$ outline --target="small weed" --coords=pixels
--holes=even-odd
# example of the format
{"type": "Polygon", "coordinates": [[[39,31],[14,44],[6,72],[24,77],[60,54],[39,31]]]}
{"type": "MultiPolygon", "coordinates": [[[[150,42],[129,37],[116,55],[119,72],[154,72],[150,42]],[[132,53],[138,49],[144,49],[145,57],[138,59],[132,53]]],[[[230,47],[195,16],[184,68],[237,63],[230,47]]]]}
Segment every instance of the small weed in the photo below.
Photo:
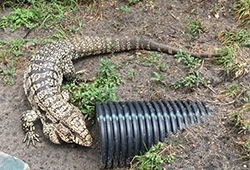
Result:
{"type": "Polygon", "coordinates": [[[18,39],[14,40],[11,40],[10,43],[10,49],[15,56],[23,55],[22,54],[22,49],[23,45],[25,42],[25,40],[23,39],[18,39]]]}
{"type": "Polygon", "coordinates": [[[50,1],[43,0],[39,1],[34,0],[30,0],[29,2],[29,6],[25,5],[26,9],[23,7],[18,6],[14,8],[12,12],[7,16],[3,16],[1,19],[0,23],[0,27],[4,29],[9,26],[11,31],[15,31],[17,29],[21,27],[24,27],[29,29],[33,28],[38,25],[50,27],[52,25],[60,23],[65,17],[64,16],[72,11],[77,5],[76,1],[73,0],[69,1],[60,1],[56,0],[50,1]]]}
{"type": "Polygon", "coordinates": [[[172,86],[176,89],[183,87],[186,87],[190,89],[195,88],[200,86],[205,85],[207,84],[204,78],[199,71],[190,71],[187,76],[180,78],[182,79],[176,82],[172,83],[172,86]]]}
{"type": "Polygon", "coordinates": [[[242,145],[243,150],[244,154],[244,156],[245,154],[247,158],[250,159],[250,142],[249,141],[245,141],[242,145]]]}
{"type": "Polygon", "coordinates": [[[250,116],[249,118],[250,110],[250,103],[248,103],[250,102],[246,103],[242,106],[236,109],[230,114],[230,118],[231,122],[232,122],[236,125],[235,126],[239,127],[240,130],[244,132],[248,132],[249,134],[250,130],[250,116]]]}
{"type": "Polygon", "coordinates": [[[250,23],[250,0],[236,0],[234,3],[234,9],[237,15],[237,16],[241,22],[242,25],[249,25],[250,23]]]}
{"type": "Polygon", "coordinates": [[[214,64],[218,65],[222,65],[225,69],[226,73],[229,74],[230,70],[232,70],[235,66],[236,64],[234,62],[233,57],[234,59],[234,54],[232,50],[230,49],[232,48],[226,47],[222,49],[221,48],[221,52],[226,53],[227,55],[220,57],[216,58],[216,61],[215,59],[214,64]]]}
{"type": "MultiPolygon", "coordinates": [[[[159,61],[159,59],[161,56],[159,53],[155,52],[146,52],[150,55],[149,56],[141,58],[140,60],[140,64],[144,65],[145,66],[151,66],[159,61]]],[[[138,54],[137,56],[139,56],[138,54]]]]}
{"type": "Polygon", "coordinates": [[[133,78],[134,80],[135,75],[135,71],[136,73],[135,69],[131,69],[128,74],[128,78],[132,80],[133,78]]]}
{"type": "Polygon", "coordinates": [[[162,62],[159,67],[159,70],[163,72],[166,72],[169,68],[166,63],[167,62],[162,62]]]}
{"type": "Polygon", "coordinates": [[[25,40],[23,39],[14,39],[16,40],[12,40],[9,42],[4,42],[3,40],[0,46],[1,51],[0,56],[0,63],[2,60],[2,62],[6,60],[12,60],[10,59],[14,57],[10,57],[12,56],[17,57],[21,55],[22,53],[22,49],[23,45],[25,42],[25,40]]]}
{"type": "Polygon", "coordinates": [[[0,68],[0,75],[2,80],[4,84],[8,85],[12,85],[14,83],[15,69],[16,65],[17,67],[17,59],[21,54],[22,56],[22,47],[26,40],[22,39],[18,39],[14,40],[9,41],[11,42],[1,41],[0,46],[1,53],[0,54],[0,62],[1,62],[7,67],[3,68],[0,68]]]}
{"type": "Polygon", "coordinates": [[[7,85],[13,85],[14,83],[14,79],[12,78],[14,78],[16,74],[14,68],[16,65],[16,63],[13,59],[12,62],[9,64],[7,64],[5,69],[0,68],[0,77],[1,77],[4,84],[7,85]]]}
{"type": "Polygon", "coordinates": [[[127,13],[131,10],[130,9],[127,5],[124,5],[120,7],[121,11],[125,13],[127,13]]]}
{"type": "Polygon", "coordinates": [[[129,5],[131,5],[136,3],[140,1],[141,0],[128,0],[129,5]]]}
{"type": "Polygon", "coordinates": [[[202,23],[200,21],[194,20],[188,20],[189,24],[188,23],[187,30],[188,30],[187,33],[192,37],[190,38],[195,38],[199,37],[200,33],[201,35],[202,29],[202,23]]]}
{"type": "Polygon", "coordinates": [[[172,155],[168,155],[165,159],[168,164],[170,164],[174,161],[175,157],[172,155]]]}
{"type": "Polygon", "coordinates": [[[35,9],[26,9],[16,8],[17,9],[13,9],[15,10],[8,15],[10,16],[3,16],[0,23],[0,27],[4,29],[9,25],[10,26],[10,30],[13,31],[21,27],[22,26],[24,26],[29,29],[34,28],[39,19],[40,11],[36,11],[35,9]]]}
{"type": "Polygon", "coordinates": [[[176,89],[183,87],[187,87],[191,89],[197,87],[201,86],[202,85],[206,85],[206,81],[205,80],[202,76],[200,72],[195,70],[197,67],[201,65],[201,59],[193,57],[192,56],[187,54],[183,54],[182,51],[180,51],[173,57],[176,57],[178,62],[182,62],[185,64],[185,68],[188,69],[188,74],[184,77],[181,78],[181,80],[176,82],[172,83],[172,86],[176,89]]]}
{"type": "Polygon", "coordinates": [[[163,80],[163,75],[160,74],[156,72],[153,72],[153,76],[149,79],[152,81],[153,81],[164,84],[166,87],[166,84],[163,80]]]}
{"type": "Polygon", "coordinates": [[[201,62],[202,60],[198,58],[192,57],[192,56],[187,54],[183,54],[182,51],[179,51],[178,53],[173,56],[176,57],[178,62],[182,62],[184,63],[186,68],[189,69],[194,69],[201,65],[201,62]]]}
{"type": "Polygon", "coordinates": [[[223,91],[220,93],[224,94],[228,94],[232,96],[236,96],[240,94],[238,93],[241,93],[242,89],[240,88],[238,84],[236,85],[232,85],[228,87],[223,91]]]}
{"type": "Polygon", "coordinates": [[[224,45],[232,48],[237,50],[241,48],[239,47],[246,46],[250,46],[250,30],[245,30],[243,29],[236,32],[224,31],[223,31],[219,33],[218,37],[222,43],[224,45]]]}
{"type": "Polygon", "coordinates": [[[167,150],[169,149],[166,145],[162,143],[158,143],[150,148],[149,152],[148,150],[144,155],[139,156],[135,156],[132,161],[130,169],[149,170],[160,170],[162,169],[162,165],[164,162],[171,163],[174,161],[175,157],[170,153],[165,153],[170,151],[167,150]],[[166,155],[167,154],[169,155],[166,155]],[[136,162],[133,162],[134,161],[136,162]]]}
{"type": "Polygon", "coordinates": [[[99,71],[96,78],[90,84],[84,83],[77,85],[73,83],[64,85],[62,90],[67,90],[71,93],[72,97],[71,96],[70,102],[79,107],[81,111],[87,120],[91,120],[93,122],[94,111],[95,103],[97,102],[116,101],[116,97],[115,93],[116,89],[116,86],[120,84],[120,75],[115,72],[115,66],[111,65],[109,61],[107,60],[101,60],[100,67],[99,71]]]}
{"type": "Polygon", "coordinates": [[[126,59],[125,64],[126,65],[133,64],[135,59],[134,56],[130,56],[126,59]]]}
{"type": "Polygon", "coordinates": [[[246,103],[242,106],[236,109],[231,112],[229,117],[231,122],[235,125],[235,127],[239,129],[237,133],[242,135],[238,137],[240,138],[240,137],[242,138],[241,141],[235,143],[239,144],[242,148],[242,153],[249,161],[250,157],[250,145],[249,140],[248,136],[246,136],[246,137],[248,140],[243,139],[246,138],[244,137],[245,135],[249,135],[250,131],[250,102],[246,103]]]}

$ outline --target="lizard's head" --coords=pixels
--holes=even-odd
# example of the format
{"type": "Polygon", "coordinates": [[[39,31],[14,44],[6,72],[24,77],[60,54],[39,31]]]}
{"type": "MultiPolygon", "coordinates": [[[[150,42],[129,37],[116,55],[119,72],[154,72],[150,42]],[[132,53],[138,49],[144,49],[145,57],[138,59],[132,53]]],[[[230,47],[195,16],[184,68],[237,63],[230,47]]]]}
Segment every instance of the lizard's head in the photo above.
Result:
{"type": "Polygon", "coordinates": [[[69,128],[62,124],[58,124],[57,127],[57,132],[61,140],[67,143],[74,143],[79,145],[86,146],[88,147],[92,145],[92,138],[89,131],[84,124],[79,125],[79,123],[78,124],[79,126],[77,128],[77,124],[73,124],[73,122],[78,121],[79,121],[78,118],[75,118],[72,123],[72,126],[69,128]],[[78,128],[75,130],[73,129],[78,128]]]}
{"type": "Polygon", "coordinates": [[[78,108],[74,106],[71,108],[71,112],[70,116],[68,116],[63,120],[61,120],[61,123],[57,125],[58,134],[63,141],[67,143],[75,143],[79,145],[86,146],[91,146],[92,144],[93,139],[92,138],[89,131],[86,126],[85,121],[82,114],[78,108]]]}

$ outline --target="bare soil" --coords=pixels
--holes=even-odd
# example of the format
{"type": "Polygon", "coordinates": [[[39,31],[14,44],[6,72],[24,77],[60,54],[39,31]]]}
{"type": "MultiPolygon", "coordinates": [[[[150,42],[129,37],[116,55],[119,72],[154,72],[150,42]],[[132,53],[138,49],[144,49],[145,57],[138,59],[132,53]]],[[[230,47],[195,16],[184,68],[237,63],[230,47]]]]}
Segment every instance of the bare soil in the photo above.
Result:
{"type": "MultiPolygon", "coordinates": [[[[166,86],[150,81],[153,72],[157,71],[157,67],[147,67],[139,64],[134,52],[125,52],[113,55],[108,55],[86,58],[75,63],[77,70],[85,70],[86,77],[93,77],[97,72],[101,58],[109,59],[112,63],[125,62],[129,57],[135,58],[128,65],[124,64],[118,71],[122,77],[122,84],[117,88],[118,101],[155,100],[165,99],[170,100],[194,100],[205,101],[211,110],[212,116],[206,118],[203,124],[189,126],[181,132],[166,139],[167,142],[172,143],[176,159],[172,163],[163,165],[165,169],[204,169],[208,170],[219,169],[250,169],[250,162],[244,159],[240,153],[240,149],[237,143],[239,137],[235,128],[229,123],[228,115],[229,111],[240,105],[242,101],[242,97],[235,99],[228,96],[222,96],[220,92],[231,85],[240,84],[250,90],[249,74],[234,81],[227,81],[218,75],[223,68],[214,65],[209,61],[205,61],[200,69],[207,81],[211,82],[210,88],[204,87],[188,90],[184,88],[176,90],[169,85],[184,76],[187,70],[172,55],[161,54],[160,61],[165,61],[169,68],[164,75],[166,86]],[[136,69],[135,76],[132,80],[128,78],[128,74],[131,69],[136,69]]],[[[237,24],[232,11],[232,0],[222,0],[218,1],[198,0],[187,1],[181,0],[167,1],[163,0],[144,1],[133,5],[126,14],[119,8],[127,3],[120,1],[106,1],[92,9],[83,6],[78,12],[64,15],[70,19],[61,27],[67,27],[67,24],[77,24],[76,20],[72,20],[72,16],[81,20],[84,26],[78,33],[84,35],[93,35],[122,37],[126,35],[133,36],[139,36],[159,42],[171,45],[175,47],[193,52],[213,52],[222,46],[217,36],[221,30],[237,30],[237,24]],[[197,39],[191,40],[185,32],[189,19],[194,19],[202,22],[203,31],[197,39]],[[218,14],[217,19],[214,14],[218,14]]],[[[40,48],[31,44],[26,44],[23,50],[23,55],[16,71],[15,84],[11,86],[0,85],[0,107],[1,113],[0,122],[0,150],[4,152],[20,158],[30,165],[32,170],[45,169],[66,169],[70,170],[91,169],[100,169],[100,142],[96,124],[91,128],[95,141],[94,147],[90,148],[68,145],[55,145],[43,136],[40,123],[37,124],[37,130],[40,136],[41,143],[37,143],[36,147],[27,147],[22,141],[24,134],[22,130],[20,121],[21,113],[30,108],[22,87],[23,71],[31,54],[40,48]]],[[[0,39],[9,40],[21,38],[26,35],[27,30],[21,29],[14,32],[0,30],[0,39]]],[[[56,33],[55,29],[34,28],[26,38],[41,38],[56,33]]],[[[244,48],[241,55],[249,57],[250,49],[244,48]]],[[[8,9],[1,12],[0,16],[8,13],[8,9]]],[[[146,57],[148,53],[141,52],[146,57]]]]}

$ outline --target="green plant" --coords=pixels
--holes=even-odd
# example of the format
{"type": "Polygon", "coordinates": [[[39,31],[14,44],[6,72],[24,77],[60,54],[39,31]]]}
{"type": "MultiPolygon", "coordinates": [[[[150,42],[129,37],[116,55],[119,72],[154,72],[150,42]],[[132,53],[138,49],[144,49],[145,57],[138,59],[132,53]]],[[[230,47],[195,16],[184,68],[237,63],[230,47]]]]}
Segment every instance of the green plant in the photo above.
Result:
{"type": "Polygon", "coordinates": [[[128,78],[132,80],[134,78],[136,70],[135,72],[135,69],[131,69],[128,74],[128,78]]]}
{"type": "Polygon", "coordinates": [[[98,72],[97,77],[93,80],[89,81],[89,83],[85,82],[78,85],[74,83],[69,83],[63,86],[63,90],[65,90],[69,91],[72,96],[70,99],[70,102],[79,107],[84,116],[87,120],[91,120],[93,122],[94,111],[95,103],[97,102],[116,101],[116,97],[115,93],[116,91],[116,86],[120,84],[120,75],[115,72],[115,67],[107,60],[101,60],[100,64],[100,68],[98,72]]]}
{"type": "Polygon", "coordinates": [[[166,162],[170,164],[171,163],[174,161],[175,157],[172,155],[167,155],[166,159],[165,157],[166,162]]]}
{"type": "Polygon", "coordinates": [[[127,5],[124,5],[120,7],[121,11],[125,13],[127,13],[131,10],[130,9],[127,5]]]}
{"type": "Polygon", "coordinates": [[[14,78],[16,74],[14,68],[16,64],[16,63],[13,59],[12,62],[8,64],[7,64],[5,69],[0,68],[0,77],[1,77],[4,84],[7,85],[13,85],[14,83],[14,79],[12,78],[14,78]]]}
{"type": "Polygon", "coordinates": [[[231,122],[232,122],[243,131],[250,132],[250,120],[249,116],[250,112],[250,103],[248,103],[250,102],[246,103],[242,106],[234,110],[230,113],[230,118],[231,122]]]}
{"type": "Polygon", "coordinates": [[[174,55],[175,59],[176,57],[178,62],[182,62],[184,63],[186,68],[189,69],[194,69],[201,65],[201,62],[202,60],[198,58],[196,58],[188,54],[183,54],[181,50],[176,54],[174,55]]]}
{"type": "Polygon", "coordinates": [[[222,65],[224,68],[225,69],[221,71],[220,76],[225,78],[226,79],[234,80],[241,76],[245,75],[247,72],[247,71],[244,67],[244,63],[239,62],[234,56],[234,53],[231,48],[227,47],[226,47],[221,50],[221,52],[227,54],[221,57],[216,58],[216,60],[214,60],[214,64],[218,65],[222,65]]]}
{"type": "Polygon", "coordinates": [[[141,57],[140,60],[140,64],[141,64],[145,66],[151,66],[159,61],[159,58],[162,56],[157,52],[147,52],[148,54],[148,56],[144,57],[141,56],[141,53],[136,53],[138,54],[136,55],[141,57]]]}
{"type": "Polygon", "coordinates": [[[54,0],[52,1],[40,0],[42,1],[32,0],[27,1],[29,2],[29,6],[26,5],[25,8],[20,6],[16,6],[10,14],[1,18],[0,27],[4,29],[8,26],[9,26],[11,31],[14,31],[19,28],[23,26],[29,29],[33,28],[38,25],[42,26],[40,27],[46,26],[50,27],[52,25],[60,23],[65,17],[64,16],[69,13],[77,6],[77,2],[75,0],[65,1],[54,0]]]}
{"type": "Polygon", "coordinates": [[[192,38],[196,38],[201,34],[202,30],[202,23],[200,21],[194,20],[188,20],[187,32],[192,38]]]}
{"type": "Polygon", "coordinates": [[[4,84],[8,85],[12,85],[14,83],[15,69],[16,65],[17,67],[17,61],[19,56],[22,55],[22,50],[23,44],[28,40],[20,39],[16,39],[14,40],[9,41],[11,42],[1,41],[0,44],[0,51],[1,49],[0,58],[0,62],[2,62],[5,66],[4,68],[0,68],[0,75],[2,80],[4,84]]]}
{"type": "Polygon", "coordinates": [[[169,153],[169,147],[164,144],[159,142],[151,147],[144,155],[138,156],[138,155],[133,158],[130,169],[149,170],[162,170],[162,165],[165,161],[167,163],[171,163],[173,162],[175,158],[173,154],[169,153]]]}
{"type": "Polygon", "coordinates": [[[188,69],[188,74],[184,77],[182,77],[179,81],[172,83],[172,86],[176,89],[183,87],[193,88],[198,87],[202,85],[206,85],[206,82],[199,71],[195,70],[197,67],[201,65],[201,59],[190,56],[192,55],[187,54],[183,54],[182,51],[180,51],[173,57],[176,57],[178,62],[183,62],[185,66],[186,69],[188,69]]]}
{"type": "Polygon", "coordinates": [[[222,31],[218,34],[218,38],[219,38],[223,45],[230,47],[232,47],[237,50],[241,48],[239,47],[246,46],[250,46],[250,30],[248,29],[242,29],[238,31],[222,31]]]}
{"type": "Polygon", "coordinates": [[[37,14],[41,12],[34,10],[36,9],[25,9],[17,8],[12,12],[11,12],[9,16],[3,16],[0,23],[0,27],[4,29],[9,25],[10,26],[10,30],[13,31],[21,27],[21,26],[25,26],[25,27],[30,29],[34,27],[35,27],[35,23],[37,23],[39,19],[39,14],[37,14]]]}
{"type": "Polygon", "coordinates": [[[243,24],[241,25],[246,25],[250,24],[250,0],[236,0],[234,3],[234,9],[237,15],[237,16],[241,22],[243,24]]]}
{"type": "Polygon", "coordinates": [[[169,68],[166,63],[167,62],[162,62],[159,66],[159,70],[163,72],[166,72],[169,68]]]}
{"type": "Polygon", "coordinates": [[[220,93],[224,94],[228,94],[232,96],[236,96],[240,94],[242,90],[238,84],[234,85],[232,85],[226,88],[225,90],[220,93]]]}
{"type": "Polygon", "coordinates": [[[150,169],[155,170],[161,170],[162,168],[161,166],[164,161],[159,153],[161,151],[162,143],[159,143],[151,147],[151,149],[143,155],[139,156],[135,156],[135,160],[137,161],[136,168],[140,170],[146,170],[150,169]]]}
{"type": "Polygon", "coordinates": [[[127,0],[130,5],[133,4],[134,4],[140,1],[141,0],[127,0]]]}
{"type": "Polygon", "coordinates": [[[164,84],[166,87],[166,84],[163,80],[163,75],[162,75],[157,72],[153,72],[153,76],[149,79],[152,81],[153,81],[164,84]]]}
{"type": "Polygon", "coordinates": [[[245,141],[242,145],[243,151],[247,158],[250,159],[250,141],[245,141]]]}
{"type": "Polygon", "coordinates": [[[183,87],[186,87],[191,89],[194,88],[204,85],[206,85],[207,84],[204,78],[202,77],[200,72],[198,71],[190,71],[187,76],[180,78],[182,79],[176,82],[172,83],[172,86],[176,89],[183,87]]]}

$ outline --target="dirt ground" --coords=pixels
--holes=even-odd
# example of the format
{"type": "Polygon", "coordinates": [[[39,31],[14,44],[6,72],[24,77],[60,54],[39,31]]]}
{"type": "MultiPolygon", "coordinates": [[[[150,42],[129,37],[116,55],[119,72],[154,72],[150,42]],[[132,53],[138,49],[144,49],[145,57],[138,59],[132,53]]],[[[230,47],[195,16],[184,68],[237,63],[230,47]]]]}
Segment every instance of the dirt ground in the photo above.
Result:
{"type": "MultiPolygon", "coordinates": [[[[122,84],[117,88],[118,101],[153,100],[165,99],[170,100],[201,100],[207,103],[212,112],[212,116],[206,118],[203,124],[190,126],[181,132],[166,139],[169,142],[176,144],[174,152],[176,158],[173,163],[164,165],[164,169],[204,169],[208,170],[219,169],[250,169],[250,162],[243,159],[237,144],[238,139],[236,129],[228,123],[228,112],[238,106],[240,101],[231,102],[232,98],[228,97],[220,98],[220,92],[230,85],[240,84],[250,90],[249,74],[242,78],[232,81],[226,81],[218,75],[222,68],[214,65],[209,61],[205,61],[200,69],[206,80],[211,81],[210,88],[201,87],[191,91],[184,89],[176,90],[169,86],[165,87],[149,80],[156,68],[139,65],[134,62],[122,66],[118,71],[122,77],[122,84]],[[132,81],[127,76],[130,69],[136,69],[135,76],[132,81]]],[[[222,46],[217,37],[218,33],[223,30],[237,30],[237,24],[234,18],[234,14],[230,10],[232,6],[232,0],[221,0],[217,1],[199,0],[188,1],[180,0],[169,1],[161,0],[140,2],[130,7],[130,11],[126,13],[120,10],[121,5],[126,3],[122,1],[104,1],[100,9],[90,11],[83,7],[81,11],[73,15],[81,19],[84,27],[77,33],[85,35],[100,35],[121,37],[126,35],[139,36],[159,42],[171,45],[178,48],[194,52],[213,52],[222,46]],[[203,30],[199,38],[192,40],[183,32],[188,24],[188,19],[195,19],[202,22],[203,30]],[[215,14],[219,15],[216,19],[215,14]]],[[[24,55],[18,68],[14,86],[0,85],[0,107],[1,113],[0,122],[0,150],[24,160],[33,170],[44,169],[56,170],[66,169],[70,170],[95,169],[100,169],[100,143],[97,125],[93,125],[92,130],[95,141],[93,148],[78,147],[70,145],[57,145],[53,144],[43,136],[40,123],[37,124],[37,129],[40,136],[41,143],[37,143],[36,147],[27,147],[22,141],[24,134],[22,130],[20,121],[21,113],[30,108],[22,87],[23,71],[31,54],[40,47],[26,44],[23,50],[24,55]]],[[[77,70],[85,69],[86,77],[92,77],[97,72],[101,58],[109,59],[113,63],[124,61],[129,57],[135,57],[135,52],[116,53],[114,58],[109,55],[87,58],[75,63],[77,70]]],[[[177,62],[173,55],[161,54],[160,60],[165,61],[169,67],[164,77],[164,81],[169,85],[185,75],[185,70],[183,64],[177,62]]],[[[0,39],[7,40],[21,38],[26,35],[27,30],[21,29],[14,32],[0,30],[0,39]]],[[[54,28],[48,29],[36,28],[30,32],[27,38],[40,38],[56,32],[54,28]]],[[[246,48],[242,50],[242,55],[249,56],[250,50],[246,48]]],[[[8,13],[8,9],[0,13],[0,16],[8,13]]]]}

